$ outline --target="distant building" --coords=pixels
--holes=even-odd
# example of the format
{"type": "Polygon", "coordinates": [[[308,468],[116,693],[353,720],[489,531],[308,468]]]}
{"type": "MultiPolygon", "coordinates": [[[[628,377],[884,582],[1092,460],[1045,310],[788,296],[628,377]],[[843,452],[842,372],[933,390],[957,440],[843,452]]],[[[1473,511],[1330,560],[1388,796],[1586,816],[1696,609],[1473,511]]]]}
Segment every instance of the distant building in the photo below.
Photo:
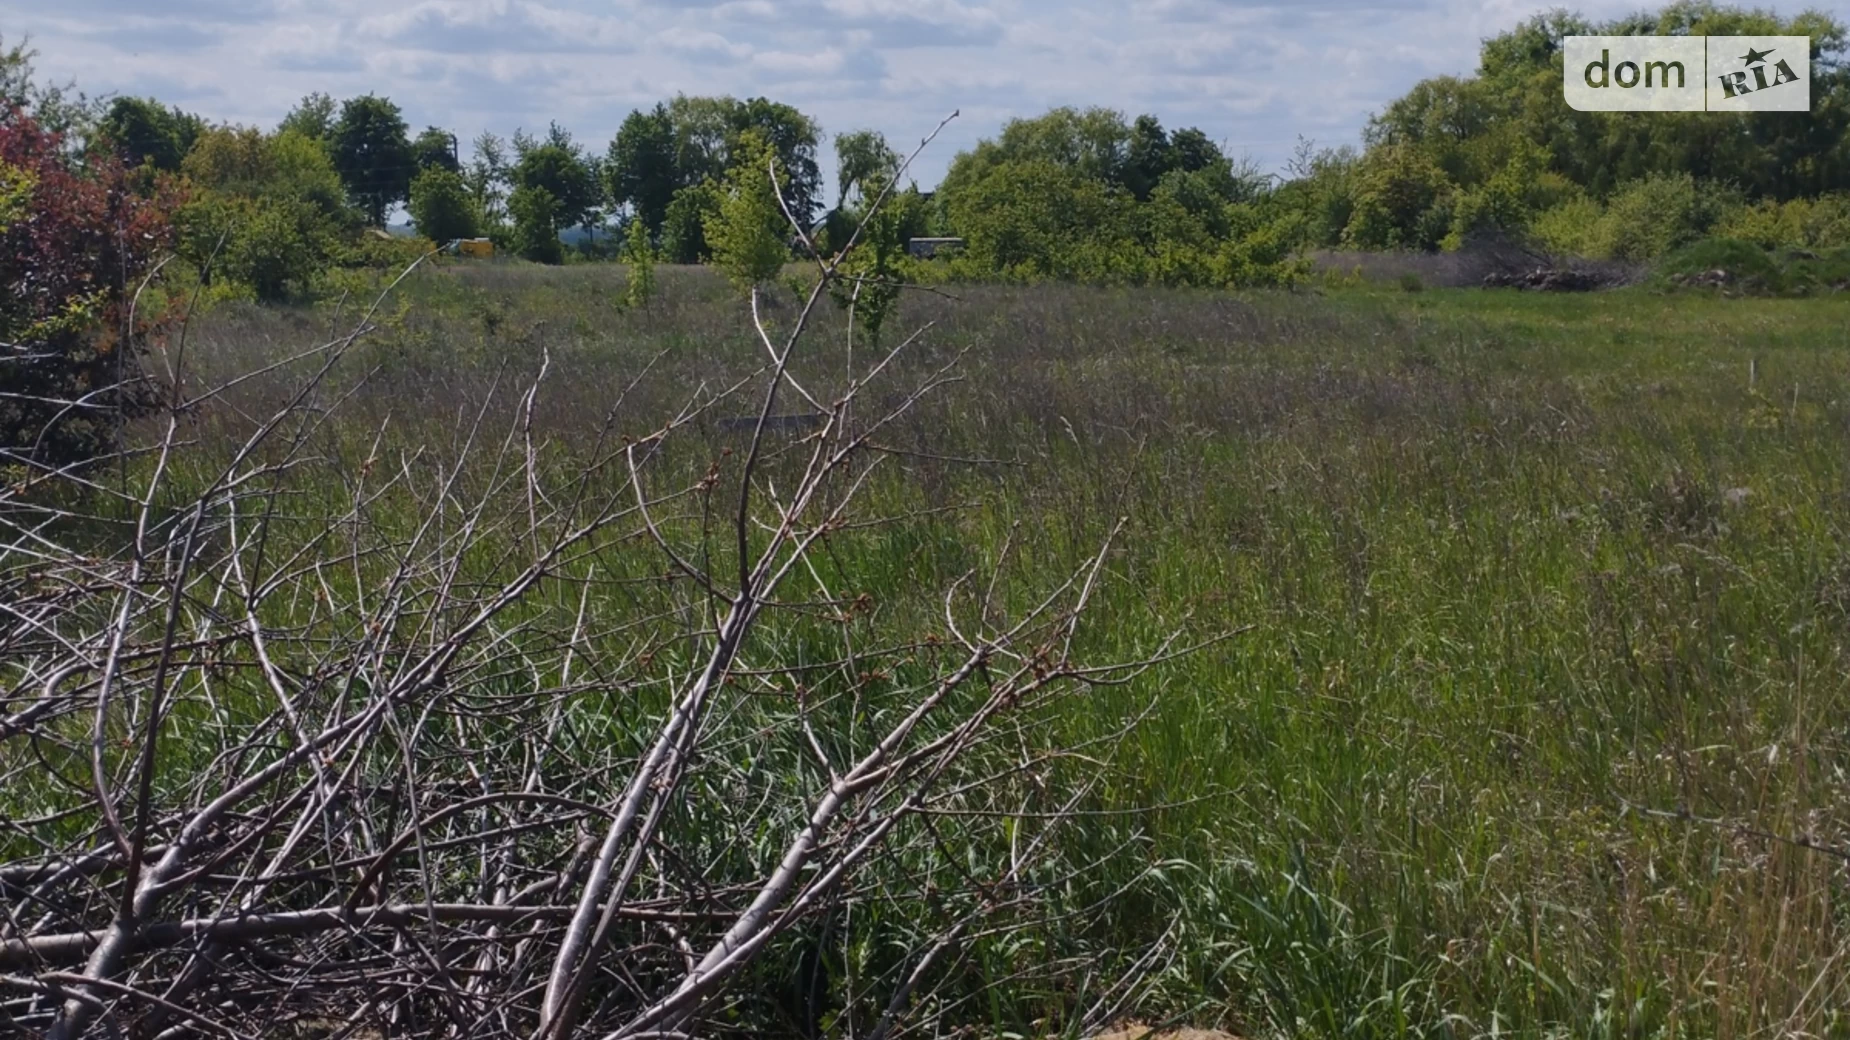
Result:
{"type": "Polygon", "coordinates": [[[957,237],[925,237],[910,239],[907,244],[908,255],[916,258],[927,259],[942,256],[952,256],[962,251],[965,245],[965,239],[957,237]]]}

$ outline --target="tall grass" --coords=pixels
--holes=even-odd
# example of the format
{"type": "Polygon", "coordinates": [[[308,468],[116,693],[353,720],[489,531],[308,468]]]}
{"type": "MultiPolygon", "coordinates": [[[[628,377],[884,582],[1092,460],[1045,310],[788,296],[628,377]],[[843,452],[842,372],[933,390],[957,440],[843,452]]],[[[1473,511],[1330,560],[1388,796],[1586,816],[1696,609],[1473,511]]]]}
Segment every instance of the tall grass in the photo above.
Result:
{"type": "MultiPolygon", "coordinates": [[[[1096,765],[1088,826],[1066,834],[1062,856],[1109,869],[1045,880],[1044,900],[1074,912],[1030,936],[970,943],[956,969],[974,979],[953,1020],[1017,1032],[1077,1029],[1082,1010],[1220,1022],[1258,1036],[1732,1036],[1850,1034],[1843,860],[1826,850],[1850,848],[1847,643],[1850,633],[1850,329],[1841,300],[1702,300],[1632,291],[1569,297],[1443,290],[1252,296],[1040,287],[912,296],[888,328],[932,326],[900,376],[920,381],[962,353],[961,380],[928,397],[884,442],[901,454],[868,491],[882,510],[914,519],[843,541],[834,573],[870,598],[876,632],[930,623],[944,582],[1008,546],[1026,580],[997,591],[1006,600],[1064,573],[1124,520],[1086,652],[1134,658],[1172,625],[1239,635],[1066,710],[1061,742],[1080,747],[1147,711],[1128,746],[1096,765]],[[1060,966],[1103,951],[1111,970],[1068,974],[1060,966]]],[[[363,355],[373,374],[355,387],[341,439],[360,460],[379,432],[437,455],[498,382],[516,381],[550,357],[559,390],[535,425],[556,453],[589,450],[612,397],[652,360],[616,433],[645,434],[699,386],[722,387],[763,363],[739,302],[701,272],[664,269],[653,309],[624,311],[615,272],[498,267],[439,270],[412,283],[363,355]]],[[[223,372],[249,368],[328,327],[326,312],[225,307],[191,330],[195,363],[223,372]]],[[[197,423],[207,443],[281,388],[258,379],[197,423]]],[[[848,921],[830,948],[874,950],[906,938],[896,922],[848,921]]],[[[691,474],[725,449],[727,434],[713,427],[683,462],[691,474]]],[[[837,329],[807,366],[839,366],[845,346],[837,329]]]]}

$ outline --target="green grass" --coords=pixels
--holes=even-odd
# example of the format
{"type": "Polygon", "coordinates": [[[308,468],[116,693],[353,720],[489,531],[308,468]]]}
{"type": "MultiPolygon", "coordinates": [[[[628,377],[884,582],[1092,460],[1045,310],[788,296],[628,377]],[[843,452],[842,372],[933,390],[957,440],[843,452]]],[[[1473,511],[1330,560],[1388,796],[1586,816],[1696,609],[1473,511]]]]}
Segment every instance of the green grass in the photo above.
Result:
{"type": "MultiPolygon", "coordinates": [[[[904,384],[966,352],[959,382],[932,395],[890,438],[908,451],[998,461],[995,465],[903,456],[870,491],[873,508],[962,507],[842,541],[832,575],[879,604],[877,628],[898,632],[933,624],[941,585],[1015,539],[1020,598],[1056,579],[1127,518],[1083,647],[1092,657],[1136,656],[1172,627],[1241,634],[1088,700],[1061,722],[1068,742],[1103,736],[1146,705],[1154,710],[1102,774],[1093,808],[1150,811],[1098,818],[1061,849],[1073,863],[1128,842],[1107,871],[1049,897],[1079,903],[1129,884],[1112,908],[1007,951],[977,944],[969,970],[999,978],[1028,960],[1164,945],[1163,972],[1138,1009],[1268,1035],[1336,1037],[1849,1035],[1843,862],[1759,832],[1849,848],[1846,641],[1850,634],[1850,326],[1842,299],[1725,299],[1634,291],[1568,296],[1432,289],[1237,296],[1041,287],[910,298],[889,329],[935,323],[898,370],[904,384]]],[[[654,309],[622,312],[615,271],[500,267],[437,271],[413,281],[363,355],[378,371],[352,401],[341,437],[359,451],[388,416],[396,443],[454,444],[455,416],[551,355],[538,425],[563,457],[589,444],[618,388],[660,353],[615,422],[626,433],[650,430],[702,381],[719,385],[760,363],[741,305],[703,273],[665,269],[654,309]]],[[[221,309],[192,332],[198,363],[224,371],[310,340],[331,325],[326,312],[221,309]]],[[[979,1026],[1057,1028],[1080,983],[1026,984],[965,1015],[979,1026]]],[[[832,319],[797,372],[819,384],[844,361],[832,319]]],[[[714,458],[721,435],[703,427],[686,464],[714,458]]],[[[239,422],[217,414],[200,421],[204,439],[239,422]]],[[[252,409],[274,391],[256,383],[241,391],[252,409]]]]}

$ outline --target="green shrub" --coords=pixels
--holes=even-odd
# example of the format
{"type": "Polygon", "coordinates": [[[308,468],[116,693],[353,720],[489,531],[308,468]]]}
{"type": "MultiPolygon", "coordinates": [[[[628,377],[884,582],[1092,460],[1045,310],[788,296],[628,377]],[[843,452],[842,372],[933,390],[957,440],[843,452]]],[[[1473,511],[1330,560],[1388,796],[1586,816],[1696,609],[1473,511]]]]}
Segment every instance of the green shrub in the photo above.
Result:
{"type": "Polygon", "coordinates": [[[421,236],[395,236],[376,229],[369,229],[338,249],[335,259],[338,266],[351,269],[400,270],[435,250],[435,244],[421,236]]]}
{"type": "Polygon", "coordinates": [[[1603,236],[1607,244],[1606,258],[1645,261],[1656,259],[1705,235],[1733,203],[1730,195],[1715,184],[1699,183],[1687,173],[1656,174],[1630,184],[1615,194],[1607,206],[1603,236]]]}
{"type": "Polygon", "coordinates": [[[666,209],[662,228],[661,249],[664,261],[677,264],[695,264],[704,262],[711,256],[705,233],[706,220],[718,211],[720,196],[718,189],[709,180],[677,190],[666,209]]]}
{"type": "Polygon", "coordinates": [[[1753,242],[1764,248],[1796,247],[1808,250],[1827,250],[1850,246],[1850,192],[1839,192],[1810,199],[1800,198],[1783,202],[1768,200],[1736,210],[1723,218],[1714,229],[1717,235],[1753,242]]]}
{"type": "Polygon", "coordinates": [[[542,187],[524,186],[515,189],[509,196],[508,207],[514,223],[509,246],[519,256],[533,262],[554,265],[564,263],[563,244],[559,237],[559,201],[548,191],[542,187]]]}
{"type": "Polygon", "coordinates": [[[1722,186],[1699,181],[1685,173],[1652,175],[1622,187],[1603,205],[1587,198],[1570,198],[1540,213],[1531,223],[1530,236],[1551,252],[1597,259],[1655,261],[1703,237],[1739,208],[1738,195],[1722,186]]]}
{"type": "Polygon", "coordinates": [[[655,291],[655,253],[649,238],[649,231],[643,220],[635,218],[630,220],[622,255],[627,271],[624,299],[625,305],[633,308],[647,306],[655,291]]]}
{"type": "Polygon", "coordinates": [[[1370,153],[1362,162],[1354,211],[1343,233],[1344,242],[1354,248],[1377,250],[1398,248],[1427,250],[1437,246],[1452,224],[1451,199],[1455,189],[1440,168],[1422,152],[1409,146],[1389,145],[1370,153]]]}
{"type": "Polygon", "coordinates": [[[1608,244],[1603,237],[1606,233],[1605,208],[1597,200],[1582,196],[1567,199],[1545,209],[1534,216],[1528,229],[1529,237],[1547,252],[1567,256],[1598,258],[1605,256],[1608,244]]]}
{"type": "Polygon", "coordinates": [[[1657,267],[1653,275],[1659,286],[1671,288],[1710,288],[1750,295],[1801,295],[1850,289],[1850,246],[1819,253],[1791,247],[1770,251],[1754,241],[1716,237],[1700,240],[1669,255],[1657,267]]]}
{"type": "Polygon", "coordinates": [[[442,243],[478,237],[480,223],[474,203],[460,174],[441,166],[432,166],[420,173],[411,183],[409,211],[420,234],[433,242],[442,243]]]}

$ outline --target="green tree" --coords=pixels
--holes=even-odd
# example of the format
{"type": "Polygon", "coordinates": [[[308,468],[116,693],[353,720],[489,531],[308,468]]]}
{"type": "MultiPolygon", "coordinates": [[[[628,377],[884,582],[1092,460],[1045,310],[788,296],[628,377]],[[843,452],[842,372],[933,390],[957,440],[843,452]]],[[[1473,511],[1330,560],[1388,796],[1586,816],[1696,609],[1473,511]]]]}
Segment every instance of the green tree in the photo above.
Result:
{"type": "Polygon", "coordinates": [[[881,134],[874,130],[860,130],[837,135],[835,141],[837,164],[838,195],[836,206],[838,210],[847,205],[852,197],[872,198],[868,186],[884,184],[897,175],[900,159],[881,134]]]}
{"type": "Polygon", "coordinates": [[[1178,169],[1188,173],[1221,166],[1232,167],[1223,152],[1204,131],[1194,127],[1185,127],[1174,132],[1169,139],[1170,169],[1178,169]]]}
{"type": "Polygon", "coordinates": [[[1434,249],[1449,229],[1451,213],[1442,206],[1450,201],[1453,186],[1441,169],[1426,154],[1411,144],[1394,144],[1371,150],[1362,162],[1353,214],[1343,234],[1346,244],[1360,249],[1434,249]]]}
{"type": "Polygon", "coordinates": [[[770,147],[778,158],[783,199],[795,217],[806,224],[818,208],[822,187],[817,157],[821,131],[814,121],[793,107],[760,97],[743,102],[729,97],[691,97],[680,95],[668,102],[667,111],[675,133],[677,182],[682,188],[710,179],[718,181],[742,159],[742,141],[749,133],[770,147]]]}
{"type": "Polygon", "coordinates": [[[939,189],[948,206],[962,188],[983,178],[992,168],[1004,164],[1044,164],[1105,186],[1123,185],[1132,131],[1121,113],[1106,108],[1077,109],[1063,106],[1031,119],[1015,119],[1006,124],[998,138],[984,141],[954,158],[939,189]]]}
{"type": "Polygon", "coordinates": [[[677,182],[681,188],[722,178],[730,164],[729,151],[733,133],[733,111],[739,102],[729,97],[694,97],[678,95],[667,103],[667,112],[673,128],[677,182]]]}
{"type": "Polygon", "coordinates": [[[466,174],[466,183],[484,223],[492,226],[500,224],[505,215],[504,201],[509,187],[510,170],[504,142],[496,135],[484,131],[472,143],[472,158],[466,174]]]}
{"type": "Polygon", "coordinates": [[[0,35],[0,114],[18,110],[31,117],[37,128],[60,136],[66,154],[80,154],[100,114],[101,104],[78,90],[73,80],[61,85],[38,82],[34,61],[39,53],[30,46],[30,36],[9,48],[4,45],[4,37],[0,35]]]}
{"type": "Polygon", "coordinates": [[[333,161],[350,197],[360,206],[373,226],[383,226],[388,208],[407,198],[414,162],[406,125],[398,107],[387,99],[369,95],[345,101],[332,136],[333,161]]]}
{"type": "Polygon", "coordinates": [[[441,166],[433,166],[422,171],[411,184],[409,210],[419,234],[435,243],[442,244],[457,240],[478,237],[481,222],[461,174],[441,166]]]}
{"type": "Polygon", "coordinates": [[[199,118],[146,98],[120,97],[112,101],[99,122],[95,134],[97,142],[107,147],[130,167],[146,166],[159,171],[174,172],[205,128],[199,118]]]}
{"type": "Polygon", "coordinates": [[[1001,162],[988,168],[978,180],[960,187],[951,200],[948,215],[952,227],[968,241],[965,255],[958,261],[965,269],[985,276],[1017,281],[1068,279],[1101,282],[1142,280],[1142,252],[1134,228],[1134,199],[1080,173],[1078,169],[1041,160],[1001,162]]]}
{"type": "Polygon", "coordinates": [[[438,127],[428,126],[411,144],[412,160],[419,172],[434,168],[460,173],[461,167],[455,135],[438,127]]]}
{"type": "Polygon", "coordinates": [[[287,114],[279,125],[278,130],[291,130],[324,144],[332,141],[339,118],[340,109],[338,103],[326,93],[314,92],[307,95],[287,114]]]}
{"type": "Polygon", "coordinates": [[[648,229],[640,220],[632,219],[629,224],[622,256],[627,270],[624,301],[628,307],[647,307],[655,291],[655,253],[651,243],[648,229]]]}
{"type": "Polygon", "coordinates": [[[252,128],[227,127],[206,131],[195,144],[180,167],[195,189],[177,215],[179,256],[193,265],[207,283],[225,282],[245,287],[260,300],[283,300],[306,292],[315,276],[331,264],[336,250],[357,228],[357,220],[345,200],[342,183],[324,147],[293,129],[266,135],[252,128]]]}
{"type": "Polygon", "coordinates": [[[752,146],[743,144],[746,135],[754,135],[768,146],[777,160],[779,185],[783,201],[796,221],[807,227],[820,207],[823,188],[817,157],[821,131],[813,120],[791,106],[760,97],[747,100],[735,110],[731,148],[735,156],[742,150],[749,155],[752,146]]]}
{"type": "Polygon", "coordinates": [[[716,266],[739,288],[746,291],[775,277],[789,258],[788,236],[791,228],[781,208],[771,174],[778,167],[770,145],[749,132],[736,146],[736,160],[721,189],[718,209],[705,221],[705,236],[716,266]]]}
{"type": "Polygon", "coordinates": [[[661,254],[667,262],[678,264],[694,264],[706,262],[712,254],[705,234],[708,221],[717,219],[721,196],[718,188],[712,180],[678,189],[665,212],[661,238],[661,254]]]}
{"type": "Polygon", "coordinates": [[[1148,198],[1162,177],[1174,166],[1175,158],[1169,136],[1155,115],[1139,115],[1132,124],[1124,162],[1124,186],[1141,200],[1148,198]]]}
{"type": "Polygon", "coordinates": [[[908,210],[923,207],[916,192],[893,192],[878,207],[871,206],[888,184],[878,179],[863,181],[860,189],[872,208],[856,216],[857,231],[853,248],[839,263],[829,287],[831,299],[848,313],[868,345],[877,349],[883,328],[899,298],[906,277],[903,262],[906,250],[908,210]]]}
{"type": "Polygon", "coordinates": [[[572,141],[570,135],[554,123],[544,143],[517,135],[516,146],[519,155],[510,172],[510,180],[516,190],[524,188],[542,190],[552,197],[557,207],[555,218],[558,227],[585,226],[588,230],[599,219],[602,194],[596,171],[582,151],[572,141]]]}
{"type": "Polygon", "coordinates": [[[650,234],[659,234],[669,206],[677,189],[682,186],[676,163],[675,128],[666,105],[657,104],[650,112],[631,111],[608,148],[603,168],[606,196],[612,207],[629,207],[633,219],[640,221],[650,234]]]}
{"type": "Polygon", "coordinates": [[[563,244],[559,237],[561,207],[556,197],[541,186],[520,186],[509,195],[508,208],[513,222],[512,247],[516,254],[530,261],[547,264],[563,263],[563,244]]]}
{"type": "Polygon", "coordinates": [[[1423,152],[1459,189],[1474,190],[1503,173],[1521,150],[1534,144],[1548,155],[1541,171],[1561,176],[1601,199],[1624,186],[1654,175],[1686,174],[1698,180],[1736,184],[1752,199],[1809,196],[1850,183],[1850,67],[1844,26],[1827,15],[1807,10],[1785,19],[1769,11],[1704,2],[1673,2],[1654,12],[1642,12],[1599,24],[1561,11],[1537,16],[1483,43],[1476,77],[1440,77],[1417,84],[1372,121],[1367,134],[1368,147],[1411,146],[1423,152]],[[1570,35],[1791,35],[1811,38],[1812,109],[1805,113],[1692,113],[1674,120],[1647,113],[1583,113],[1568,108],[1561,91],[1563,37],[1570,35]]]}

